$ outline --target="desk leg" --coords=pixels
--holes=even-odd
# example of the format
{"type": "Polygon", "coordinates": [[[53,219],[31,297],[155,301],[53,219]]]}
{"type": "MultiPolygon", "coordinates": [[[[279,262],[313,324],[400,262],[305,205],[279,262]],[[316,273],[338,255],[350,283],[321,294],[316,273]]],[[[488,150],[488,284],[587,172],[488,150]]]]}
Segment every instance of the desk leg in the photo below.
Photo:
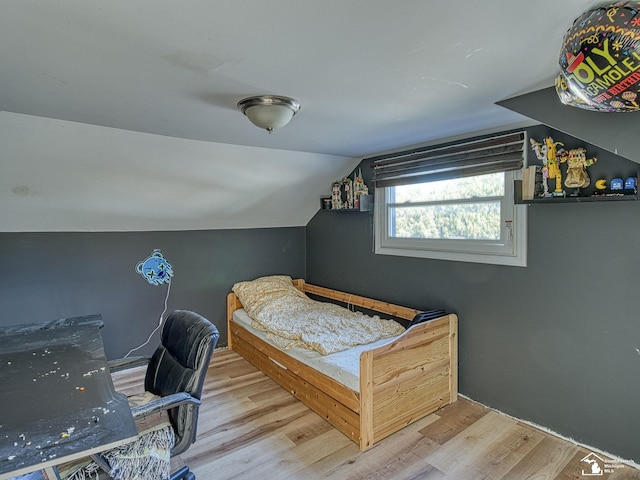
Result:
{"type": "Polygon", "coordinates": [[[44,469],[44,470],[46,477],[49,480],[61,480],[61,478],[57,471],[58,470],[54,467],[48,467],[44,469]]]}
{"type": "Polygon", "coordinates": [[[94,454],[89,457],[98,465],[99,469],[100,468],[105,472],[108,474],[111,470],[111,467],[103,456],[99,454],[94,454]]]}

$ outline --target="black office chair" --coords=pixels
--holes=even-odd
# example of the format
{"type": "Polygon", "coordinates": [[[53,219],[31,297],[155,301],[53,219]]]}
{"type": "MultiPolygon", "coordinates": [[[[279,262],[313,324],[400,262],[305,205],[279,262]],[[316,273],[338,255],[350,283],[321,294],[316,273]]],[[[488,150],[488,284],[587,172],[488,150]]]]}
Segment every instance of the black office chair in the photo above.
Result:
{"type": "MultiPolygon", "coordinates": [[[[111,372],[148,364],[144,384],[145,390],[159,397],[141,405],[132,407],[133,416],[137,420],[158,412],[166,411],[175,436],[175,443],[171,451],[171,457],[183,453],[196,439],[198,414],[204,381],[211,358],[219,337],[218,329],[205,318],[191,311],[178,310],[170,313],[166,319],[161,334],[161,343],[151,357],[140,357],[117,360],[109,362],[111,372]]],[[[195,474],[186,466],[171,475],[170,480],[195,480],[195,474]]],[[[100,467],[108,472],[110,468],[104,457],[94,455],[93,459],[100,467]]]]}

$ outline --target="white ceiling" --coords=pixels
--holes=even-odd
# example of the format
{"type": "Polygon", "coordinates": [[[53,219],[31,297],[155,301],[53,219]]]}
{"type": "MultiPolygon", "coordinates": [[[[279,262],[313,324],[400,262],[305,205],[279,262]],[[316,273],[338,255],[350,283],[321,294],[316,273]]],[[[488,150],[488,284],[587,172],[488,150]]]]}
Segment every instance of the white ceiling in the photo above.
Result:
{"type": "MultiPolygon", "coordinates": [[[[8,114],[26,114],[4,122],[21,125],[33,116],[54,119],[59,123],[33,121],[33,128],[58,129],[72,122],[174,138],[335,156],[317,182],[348,172],[358,158],[389,150],[475,132],[505,128],[526,122],[525,117],[494,104],[500,100],[551,85],[558,72],[557,58],[563,36],[576,17],[601,2],[574,0],[454,2],[447,0],[234,0],[192,0],[181,2],[163,0],[109,1],[66,0],[62,2],[23,0],[2,2],[0,21],[0,109],[8,114]],[[271,135],[253,126],[235,107],[240,98],[258,94],[290,95],[303,105],[289,125],[271,135]]],[[[0,152],[0,165],[13,171],[12,185],[0,179],[0,200],[25,186],[33,193],[36,170],[26,170],[0,152]]],[[[166,228],[217,228],[214,206],[194,223],[166,228]]],[[[133,229],[132,222],[110,227],[62,221],[57,229],[133,229]]],[[[147,150],[137,156],[156,155],[158,170],[169,169],[179,158],[147,150]]],[[[96,170],[88,165],[70,173],[73,183],[95,180],[96,170]]],[[[122,192],[131,203],[146,201],[134,188],[122,192]]],[[[247,189],[282,188],[277,182],[271,187],[252,183],[254,175],[246,175],[247,189]]],[[[114,135],[105,129],[100,147],[108,152],[114,135]]],[[[328,185],[299,184],[298,188],[317,194],[328,185]]],[[[47,158],[48,144],[42,144],[38,161],[50,164],[55,159],[47,158]]],[[[254,222],[225,224],[225,228],[251,226],[254,222]]],[[[280,155],[266,154],[276,169],[285,167],[272,158],[280,155]]],[[[315,202],[301,217],[309,217],[319,204],[315,202]]],[[[140,136],[142,145],[152,143],[154,137],[140,136]]],[[[29,142],[44,142],[35,131],[29,142]]],[[[71,128],[76,135],[82,135],[82,128],[71,128]]],[[[25,228],[16,224],[4,230],[25,228]]],[[[67,155],[79,155],[71,147],[67,155]]],[[[159,222],[146,227],[159,229],[159,222]]],[[[32,229],[51,229],[34,225],[32,229]]]]}

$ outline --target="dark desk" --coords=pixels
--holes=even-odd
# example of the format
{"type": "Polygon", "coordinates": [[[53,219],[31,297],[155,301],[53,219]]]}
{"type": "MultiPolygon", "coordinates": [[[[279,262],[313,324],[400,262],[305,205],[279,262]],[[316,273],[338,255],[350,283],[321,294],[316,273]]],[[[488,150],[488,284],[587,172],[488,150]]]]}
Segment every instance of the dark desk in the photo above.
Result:
{"type": "Polygon", "coordinates": [[[137,437],[137,430],[125,396],[116,392],[112,383],[99,330],[102,325],[99,315],[86,317],[59,320],[45,324],[0,327],[0,480],[44,469],[49,475],[55,475],[55,466],[130,442],[137,437]]]}

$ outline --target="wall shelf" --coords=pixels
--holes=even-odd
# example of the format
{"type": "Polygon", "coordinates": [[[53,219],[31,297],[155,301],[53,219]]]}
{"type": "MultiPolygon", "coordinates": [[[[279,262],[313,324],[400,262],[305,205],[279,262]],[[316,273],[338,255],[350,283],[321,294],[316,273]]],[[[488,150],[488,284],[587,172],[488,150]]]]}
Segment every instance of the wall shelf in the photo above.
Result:
{"type": "Polygon", "coordinates": [[[365,212],[368,210],[363,210],[352,208],[345,208],[341,209],[324,209],[321,211],[332,212],[365,212]]]}
{"type": "Polygon", "coordinates": [[[322,212],[343,213],[364,213],[371,212],[374,210],[370,209],[363,209],[349,208],[345,208],[343,209],[323,209],[319,210],[322,212]]]}
{"type": "Polygon", "coordinates": [[[373,194],[368,194],[366,195],[360,195],[360,201],[359,208],[338,208],[340,209],[326,208],[326,207],[331,205],[331,197],[321,197],[321,211],[326,212],[366,212],[373,211],[373,194]]]}
{"type": "Polygon", "coordinates": [[[625,193],[621,195],[597,195],[585,196],[547,197],[539,197],[532,199],[522,199],[522,180],[516,180],[514,187],[514,204],[550,204],[573,203],[615,202],[626,201],[638,201],[638,195],[636,191],[623,192],[625,193]]]}

